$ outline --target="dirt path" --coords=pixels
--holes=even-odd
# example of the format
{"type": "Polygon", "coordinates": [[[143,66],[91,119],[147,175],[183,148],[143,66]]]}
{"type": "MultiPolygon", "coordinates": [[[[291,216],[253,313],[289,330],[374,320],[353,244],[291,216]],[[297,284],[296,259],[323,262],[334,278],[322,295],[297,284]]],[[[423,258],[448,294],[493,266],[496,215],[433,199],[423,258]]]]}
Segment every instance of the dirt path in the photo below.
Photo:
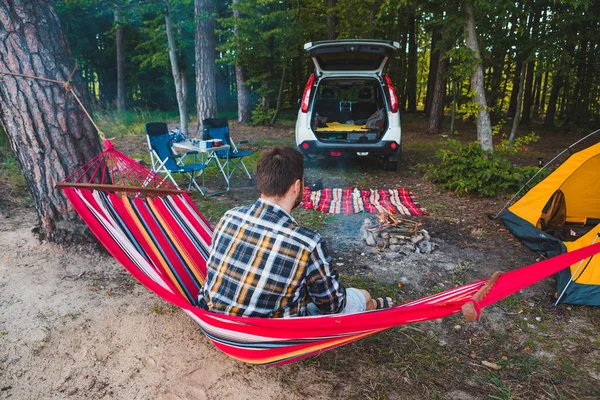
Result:
{"type": "Polygon", "coordinates": [[[107,398],[122,399],[283,399],[298,398],[279,379],[285,368],[252,367],[237,362],[217,351],[186,315],[158,298],[140,285],[133,282],[128,273],[109,255],[80,249],[64,249],[52,244],[40,244],[30,231],[35,222],[34,212],[20,212],[9,217],[0,216],[0,367],[0,399],[51,399],[58,398],[91,399],[107,398]]]}

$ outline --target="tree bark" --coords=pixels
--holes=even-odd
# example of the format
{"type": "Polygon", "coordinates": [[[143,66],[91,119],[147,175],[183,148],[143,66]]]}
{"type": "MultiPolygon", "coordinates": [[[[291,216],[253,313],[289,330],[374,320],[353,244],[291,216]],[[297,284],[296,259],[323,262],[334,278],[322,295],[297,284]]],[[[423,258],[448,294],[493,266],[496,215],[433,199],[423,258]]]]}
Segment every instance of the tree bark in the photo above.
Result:
{"type": "Polygon", "coordinates": [[[339,22],[338,18],[336,14],[336,10],[335,8],[337,4],[337,0],[327,0],[327,40],[336,40],[338,35],[337,31],[337,27],[339,22]]]}
{"type": "Polygon", "coordinates": [[[400,28],[401,28],[401,44],[399,54],[399,77],[400,77],[398,86],[399,106],[401,111],[406,111],[406,91],[407,73],[406,75],[407,67],[407,57],[408,35],[408,27],[406,16],[399,11],[399,21],[402,21],[400,28]]]}
{"type": "Polygon", "coordinates": [[[435,81],[434,91],[432,95],[432,102],[431,111],[429,119],[429,127],[427,133],[437,134],[442,132],[446,87],[446,68],[445,49],[441,49],[439,52],[437,70],[435,81]]]}
{"type": "Polygon", "coordinates": [[[563,80],[562,76],[559,72],[554,78],[551,93],[549,99],[545,117],[544,126],[547,128],[554,128],[554,121],[560,89],[562,88],[563,80]]]}
{"type": "Polygon", "coordinates": [[[517,101],[516,110],[511,130],[509,137],[509,141],[512,146],[515,142],[517,130],[521,117],[521,107],[523,99],[524,94],[523,85],[524,87],[525,69],[527,65],[523,64],[521,72],[521,76],[517,101]]]}
{"type": "Polygon", "coordinates": [[[283,100],[283,96],[285,80],[286,72],[286,66],[284,65],[282,72],[280,84],[277,101],[275,111],[273,116],[269,124],[270,126],[274,126],[278,119],[280,112],[283,100]]]}
{"type": "MultiPolygon", "coordinates": [[[[100,152],[100,144],[94,128],[72,95],[65,92],[65,88],[61,84],[0,74],[0,120],[5,129],[24,175],[38,215],[39,231],[41,238],[57,242],[70,242],[81,239],[84,225],[73,211],[61,191],[54,188],[56,184],[100,152]]],[[[0,1],[0,70],[58,80],[66,82],[76,65],[52,2],[41,0],[0,1]]],[[[77,71],[71,79],[71,85],[87,109],[91,111],[84,83],[77,71]]]]}
{"type": "Polygon", "coordinates": [[[424,112],[427,117],[431,116],[430,115],[433,97],[434,97],[435,89],[437,81],[437,69],[439,61],[440,54],[440,50],[435,48],[441,39],[442,31],[442,24],[433,26],[431,45],[430,56],[430,67],[428,77],[427,90],[424,108],[424,112]]]}
{"type": "MultiPolygon", "coordinates": [[[[533,102],[533,86],[534,76],[535,62],[532,61],[528,63],[527,62],[526,81],[523,96],[523,105],[521,113],[521,121],[524,123],[529,123],[531,120],[531,109],[533,102]]],[[[518,111],[518,105],[517,107],[517,113],[518,111]]],[[[516,118],[516,112],[515,115],[516,118]]]]}
{"type": "Polygon", "coordinates": [[[515,69],[515,73],[512,82],[513,86],[512,88],[511,95],[507,112],[507,117],[514,117],[515,113],[517,100],[518,98],[518,94],[520,86],[520,80],[521,82],[520,76],[522,68],[523,62],[521,61],[517,61],[515,69]]]}
{"type": "MultiPolygon", "coordinates": [[[[235,68],[237,96],[238,110],[238,124],[247,124],[251,122],[251,114],[252,108],[250,91],[246,84],[246,73],[245,68],[241,65],[239,61],[236,61],[235,68]]],[[[237,20],[241,19],[240,11],[236,6],[239,2],[239,0],[233,0],[233,7],[234,5],[233,13],[236,23],[234,27],[234,35],[237,43],[239,41],[239,37],[237,20]]]]}
{"type": "Polygon", "coordinates": [[[215,52],[214,30],[215,16],[214,5],[212,0],[195,0],[196,33],[195,40],[196,47],[195,51],[196,65],[196,83],[197,105],[198,129],[198,136],[201,137],[202,133],[202,122],[205,118],[217,118],[216,81],[215,52]]]}
{"type": "Polygon", "coordinates": [[[117,107],[118,111],[124,111],[126,108],[126,91],[125,68],[125,57],[124,34],[124,29],[120,19],[120,9],[119,5],[115,4],[114,19],[114,23],[116,27],[116,42],[117,64],[117,107]]]}
{"type": "Polygon", "coordinates": [[[409,31],[410,37],[409,42],[408,68],[407,73],[407,86],[406,91],[408,106],[408,111],[412,112],[416,111],[417,97],[417,43],[417,18],[413,9],[411,10],[409,16],[409,31]]]}
{"type": "Polygon", "coordinates": [[[165,18],[166,32],[168,43],[169,56],[175,87],[180,119],[180,128],[186,135],[188,132],[188,115],[186,98],[185,94],[185,90],[183,86],[183,81],[180,68],[178,64],[176,43],[173,32],[171,11],[168,0],[164,0],[165,10],[165,18]]]}
{"type": "Polygon", "coordinates": [[[471,79],[471,92],[474,92],[473,101],[478,105],[479,109],[476,120],[478,141],[479,141],[483,150],[489,151],[493,151],[492,132],[490,119],[488,111],[484,89],[484,77],[476,30],[472,1],[470,0],[464,0],[463,5],[465,38],[467,48],[473,51],[476,63],[471,79]]]}

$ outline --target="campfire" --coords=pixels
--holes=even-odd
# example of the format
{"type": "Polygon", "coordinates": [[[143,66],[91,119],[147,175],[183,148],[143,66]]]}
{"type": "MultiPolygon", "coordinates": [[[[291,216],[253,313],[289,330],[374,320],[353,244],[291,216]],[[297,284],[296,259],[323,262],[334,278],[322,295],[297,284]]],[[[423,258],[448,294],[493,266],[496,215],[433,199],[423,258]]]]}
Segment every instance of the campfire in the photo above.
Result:
{"type": "Polygon", "coordinates": [[[402,218],[386,210],[381,210],[376,219],[366,218],[360,230],[361,238],[365,241],[368,246],[372,246],[377,248],[406,254],[415,252],[428,254],[435,250],[438,244],[431,241],[431,237],[425,229],[421,229],[421,223],[402,218]]]}

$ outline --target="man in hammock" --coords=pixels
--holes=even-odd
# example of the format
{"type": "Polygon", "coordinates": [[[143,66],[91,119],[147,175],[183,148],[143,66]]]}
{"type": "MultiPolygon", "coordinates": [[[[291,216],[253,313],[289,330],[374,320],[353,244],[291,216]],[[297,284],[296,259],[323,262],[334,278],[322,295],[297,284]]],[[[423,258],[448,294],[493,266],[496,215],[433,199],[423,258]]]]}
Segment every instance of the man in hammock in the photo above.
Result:
{"type": "Polygon", "coordinates": [[[299,226],[290,213],[302,202],[304,187],[303,172],[304,174],[303,155],[292,147],[277,146],[263,151],[258,161],[256,173],[260,197],[254,204],[229,210],[221,219],[214,231],[211,250],[207,265],[207,278],[199,299],[199,304],[212,311],[232,315],[273,318],[342,313],[353,313],[390,307],[393,303],[389,297],[373,299],[367,291],[344,287],[339,280],[337,271],[331,268],[331,260],[326,245],[318,233],[299,226]]]}

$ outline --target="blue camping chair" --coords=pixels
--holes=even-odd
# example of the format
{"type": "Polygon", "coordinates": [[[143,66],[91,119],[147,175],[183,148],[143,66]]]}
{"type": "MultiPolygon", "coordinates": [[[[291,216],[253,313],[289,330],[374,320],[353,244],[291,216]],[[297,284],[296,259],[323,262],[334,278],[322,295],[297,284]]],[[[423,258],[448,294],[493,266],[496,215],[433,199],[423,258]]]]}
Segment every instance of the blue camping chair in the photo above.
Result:
{"type": "Polygon", "coordinates": [[[172,138],[170,134],[166,123],[153,122],[145,124],[145,130],[147,137],[147,141],[151,159],[151,167],[153,172],[165,174],[165,179],[170,179],[176,187],[179,187],[172,174],[183,174],[189,179],[187,191],[193,187],[200,193],[204,195],[203,191],[196,181],[199,177],[203,176],[203,172],[206,167],[206,164],[183,164],[182,157],[192,154],[196,154],[198,152],[190,152],[182,154],[175,154],[172,149],[172,138]]]}
{"type": "MultiPolygon", "coordinates": [[[[239,151],[235,143],[231,140],[228,122],[228,118],[222,118],[220,119],[203,119],[203,140],[208,140],[213,139],[220,140],[225,144],[227,144],[231,147],[227,150],[222,150],[216,151],[217,157],[228,160],[227,169],[228,167],[228,179],[230,179],[236,169],[243,170],[249,179],[253,179],[242,158],[252,155],[253,151],[239,151]]],[[[242,144],[247,143],[247,141],[242,141],[237,144],[242,144]]]]}

